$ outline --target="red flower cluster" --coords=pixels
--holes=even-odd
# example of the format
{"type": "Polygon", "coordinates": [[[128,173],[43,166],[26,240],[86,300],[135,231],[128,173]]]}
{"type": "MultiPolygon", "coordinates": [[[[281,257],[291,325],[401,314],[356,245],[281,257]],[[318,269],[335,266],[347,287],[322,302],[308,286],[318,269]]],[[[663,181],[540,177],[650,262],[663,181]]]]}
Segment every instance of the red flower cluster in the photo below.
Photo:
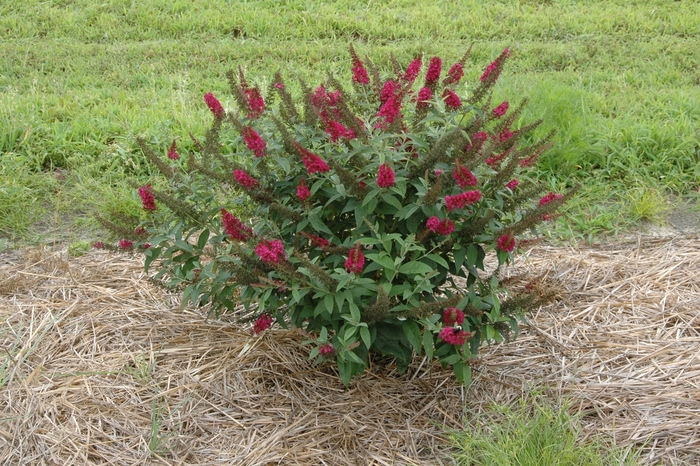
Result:
{"type": "Polygon", "coordinates": [[[452,345],[461,346],[465,343],[467,339],[474,335],[473,333],[462,330],[458,328],[452,327],[446,327],[441,330],[439,337],[447,343],[452,345]]]}
{"type": "Polygon", "coordinates": [[[461,106],[461,100],[457,94],[451,90],[445,89],[442,96],[447,107],[454,109],[459,109],[461,106]]]}
{"type": "Polygon", "coordinates": [[[266,143],[256,131],[250,126],[247,126],[243,128],[242,134],[245,145],[252,151],[253,151],[256,157],[262,157],[266,155],[266,143]]]}
{"type": "Polygon", "coordinates": [[[118,245],[120,249],[127,250],[131,249],[133,246],[133,242],[129,240],[125,239],[123,239],[119,241],[118,245]]]}
{"type": "Polygon", "coordinates": [[[430,87],[422,87],[419,91],[417,98],[417,109],[423,109],[428,107],[432,96],[432,91],[430,87]]]}
{"type": "Polygon", "coordinates": [[[298,153],[302,160],[309,174],[318,173],[322,173],[329,172],[330,168],[327,163],[320,158],[320,157],[303,147],[298,143],[294,140],[293,144],[298,153]]]}
{"type": "Polygon", "coordinates": [[[269,241],[265,240],[261,240],[255,248],[255,252],[261,259],[264,263],[278,263],[281,259],[285,259],[285,255],[284,246],[281,240],[275,240],[269,241]]]}
{"type": "Polygon", "coordinates": [[[499,118],[503,116],[508,111],[509,107],[509,104],[506,100],[492,110],[493,115],[497,118],[499,118]]]}
{"type": "Polygon", "coordinates": [[[141,226],[139,226],[134,230],[134,234],[138,235],[139,236],[143,236],[147,235],[147,232],[145,228],[141,226]]]}
{"type": "Polygon", "coordinates": [[[507,128],[504,128],[498,135],[494,137],[494,139],[501,143],[504,142],[508,141],[509,139],[513,137],[514,133],[507,128]]]}
{"type": "Polygon", "coordinates": [[[238,169],[233,171],[233,174],[237,182],[247,190],[253,189],[258,185],[258,181],[242,170],[238,169]]]}
{"type": "Polygon", "coordinates": [[[306,178],[302,177],[297,188],[297,196],[298,196],[300,200],[304,201],[310,197],[311,195],[310,190],[307,185],[306,182],[306,178]]]}
{"type": "Polygon", "coordinates": [[[352,81],[360,84],[365,85],[369,83],[369,77],[366,69],[363,63],[356,54],[352,48],[351,53],[353,62],[352,73],[353,74],[352,81]]]}
{"type": "Polygon", "coordinates": [[[384,85],[380,93],[380,100],[383,104],[385,102],[395,95],[397,90],[397,86],[395,82],[391,80],[387,80],[384,85]]]}
{"type": "Polygon", "coordinates": [[[478,152],[483,146],[483,145],[488,138],[488,134],[482,131],[475,134],[472,138],[472,144],[468,144],[465,149],[465,152],[473,149],[478,152]]]}
{"type": "Polygon", "coordinates": [[[455,307],[451,307],[444,310],[443,315],[443,320],[444,324],[448,326],[452,326],[456,323],[458,325],[462,325],[465,317],[462,311],[455,307]]]}
{"type": "Polygon", "coordinates": [[[457,163],[453,172],[453,176],[455,181],[459,186],[460,188],[464,189],[468,186],[476,186],[478,182],[474,174],[469,170],[465,167],[463,167],[457,163]]]}
{"type": "Polygon", "coordinates": [[[378,187],[383,188],[387,188],[392,187],[395,183],[395,175],[393,170],[389,164],[385,163],[380,165],[378,173],[377,182],[378,187]]]}
{"type": "Polygon", "coordinates": [[[513,179],[504,186],[512,191],[514,191],[517,186],[519,185],[519,181],[517,179],[513,179]]]}
{"type": "Polygon", "coordinates": [[[460,81],[464,74],[463,65],[458,62],[450,68],[447,74],[447,77],[443,80],[443,84],[447,85],[456,84],[460,81]]]}
{"type": "Polygon", "coordinates": [[[404,73],[403,80],[409,82],[413,82],[416,78],[420,72],[422,64],[422,54],[420,56],[413,60],[409,65],[404,73]]]}
{"type": "Polygon", "coordinates": [[[265,110],[265,106],[264,101],[258,89],[259,88],[245,88],[244,90],[247,101],[247,105],[248,113],[247,117],[251,119],[256,119],[260,117],[265,110]]]}
{"type": "Polygon", "coordinates": [[[480,79],[482,82],[488,80],[492,80],[494,83],[499,77],[503,61],[510,56],[510,52],[507,47],[493,62],[489,64],[482,75],[480,79]]]}
{"type": "Polygon", "coordinates": [[[251,333],[256,335],[261,333],[265,330],[271,327],[275,319],[268,315],[264,314],[258,318],[254,324],[253,328],[251,329],[251,333]]]}
{"type": "Polygon", "coordinates": [[[432,57],[430,60],[427,72],[426,73],[426,78],[425,82],[426,86],[431,86],[435,84],[439,79],[441,71],[442,65],[442,60],[438,57],[432,57]]]}
{"type": "Polygon", "coordinates": [[[138,189],[138,193],[142,200],[143,208],[145,210],[152,211],[156,210],[155,198],[154,196],[152,187],[149,185],[144,185],[138,189]]]}
{"type": "Polygon", "coordinates": [[[347,271],[356,274],[360,274],[363,270],[365,258],[361,250],[361,245],[358,241],[350,251],[349,256],[345,263],[345,267],[347,271]]]}
{"type": "Polygon", "coordinates": [[[486,164],[497,169],[500,165],[501,162],[512,152],[512,148],[510,148],[502,153],[485,159],[486,164]]]}
{"type": "Polygon", "coordinates": [[[455,225],[453,221],[449,219],[447,219],[440,221],[437,216],[433,216],[428,219],[426,223],[426,227],[431,231],[437,233],[441,235],[450,235],[454,231],[455,225]]]}
{"type": "Polygon", "coordinates": [[[316,235],[311,234],[304,232],[300,232],[301,235],[306,237],[310,239],[312,243],[322,249],[330,245],[330,241],[326,239],[316,235]]]}
{"type": "Polygon", "coordinates": [[[548,194],[544,196],[540,199],[539,204],[541,206],[543,206],[549,203],[558,199],[560,199],[564,196],[562,194],[549,192],[548,194]]]}
{"type": "Polygon", "coordinates": [[[330,135],[332,142],[336,142],[341,139],[349,140],[355,138],[356,136],[353,130],[346,127],[339,122],[331,120],[325,122],[325,131],[330,135]]]}
{"type": "Polygon", "coordinates": [[[204,97],[205,102],[209,108],[216,118],[223,118],[225,112],[221,104],[217,98],[211,93],[207,93],[204,97]]]}
{"type": "Polygon", "coordinates": [[[319,346],[319,355],[324,356],[324,357],[333,354],[334,350],[333,346],[328,343],[326,343],[319,346]]]}
{"type": "MultiPolygon", "coordinates": [[[[375,124],[375,128],[385,129],[397,119],[401,116],[402,101],[402,97],[399,92],[397,92],[387,97],[386,101],[382,105],[377,115],[379,117],[379,121],[375,124]]],[[[384,94],[384,89],[381,93],[384,94]]],[[[385,85],[385,91],[387,86],[385,85]]]]}
{"type": "Polygon", "coordinates": [[[97,241],[99,242],[94,242],[92,245],[93,248],[98,249],[104,249],[105,246],[103,242],[101,242],[97,241]]]}
{"type": "Polygon", "coordinates": [[[482,195],[482,193],[478,190],[474,190],[451,196],[445,196],[446,206],[447,210],[451,211],[455,209],[461,209],[465,207],[465,205],[470,205],[480,200],[482,195]]]}
{"type": "Polygon", "coordinates": [[[177,151],[176,144],[176,140],[174,140],[169,148],[167,155],[168,158],[172,160],[178,160],[180,157],[177,151]]]}
{"type": "Polygon", "coordinates": [[[229,212],[224,209],[221,209],[222,221],[225,231],[232,239],[240,241],[245,241],[253,235],[252,229],[243,224],[240,219],[234,216],[229,212]]]}
{"type": "Polygon", "coordinates": [[[514,250],[516,243],[514,236],[509,234],[507,235],[503,235],[498,239],[497,244],[498,249],[505,252],[511,252],[514,250]]]}

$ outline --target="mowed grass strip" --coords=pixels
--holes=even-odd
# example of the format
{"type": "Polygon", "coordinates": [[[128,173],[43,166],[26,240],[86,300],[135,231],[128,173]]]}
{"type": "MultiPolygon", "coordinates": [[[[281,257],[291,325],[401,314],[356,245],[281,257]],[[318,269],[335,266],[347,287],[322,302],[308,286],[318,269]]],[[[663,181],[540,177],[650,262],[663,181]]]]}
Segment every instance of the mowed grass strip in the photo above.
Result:
{"type": "MultiPolygon", "coordinates": [[[[442,56],[447,67],[474,44],[466,85],[473,85],[487,63],[507,45],[514,54],[496,90],[493,101],[531,99],[522,122],[545,118],[538,136],[557,128],[556,145],[540,162],[541,175],[556,190],[581,182],[586,186],[569,211],[578,234],[613,230],[634,220],[634,206],[624,202],[630,189],[644,188],[683,195],[697,191],[700,168],[700,138],[697,127],[700,115],[700,74],[696,52],[700,43],[700,5],[694,2],[566,1],[383,1],[211,1],[204,4],[185,1],[52,1],[5,2],[0,8],[0,152],[27,173],[28,181],[55,167],[69,168],[71,175],[61,188],[76,199],[71,206],[80,213],[105,209],[101,185],[117,196],[132,196],[123,179],[132,176],[148,178],[150,173],[134,141],[137,135],[145,136],[164,152],[174,137],[189,150],[189,133],[204,134],[210,117],[201,96],[210,90],[232,107],[224,72],[242,65],[251,81],[265,89],[277,69],[289,78],[300,76],[314,86],[330,72],[349,79],[348,43],[387,70],[392,53],[403,64],[421,53],[442,56]],[[85,182],[95,188],[85,195],[85,182]]],[[[0,227],[6,236],[26,232],[32,214],[0,227]]],[[[55,183],[33,183],[36,196],[51,199],[55,183]]],[[[19,197],[6,196],[11,209],[19,197]]]]}

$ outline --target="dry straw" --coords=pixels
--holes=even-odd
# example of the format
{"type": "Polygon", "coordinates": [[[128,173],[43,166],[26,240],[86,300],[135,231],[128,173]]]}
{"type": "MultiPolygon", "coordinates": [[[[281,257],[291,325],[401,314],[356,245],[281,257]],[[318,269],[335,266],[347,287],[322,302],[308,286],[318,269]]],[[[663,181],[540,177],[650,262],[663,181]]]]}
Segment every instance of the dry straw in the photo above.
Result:
{"type": "Polygon", "coordinates": [[[147,281],[139,259],[97,251],[65,262],[63,254],[36,250],[0,256],[0,464],[59,464],[356,465],[451,464],[444,428],[460,428],[466,414],[484,410],[493,401],[509,403],[536,385],[555,397],[569,397],[573,409],[582,413],[586,437],[602,432],[613,436],[620,446],[641,445],[647,463],[698,464],[700,453],[700,240],[688,237],[652,240],[588,249],[542,247],[530,251],[528,260],[520,260],[509,273],[548,270],[544,284],[560,288],[558,301],[534,314],[516,342],[486,348],[475,367],[475,383],[467,394],[440,366],[417,359],[406,374],[398,375],[392,365],[377,363],[346,390],[331,367],[312,367],[300,334],[275,329],[255,338],[229,320],[204,320],[205,309],[180,308],[177,298],[147,281]]]}

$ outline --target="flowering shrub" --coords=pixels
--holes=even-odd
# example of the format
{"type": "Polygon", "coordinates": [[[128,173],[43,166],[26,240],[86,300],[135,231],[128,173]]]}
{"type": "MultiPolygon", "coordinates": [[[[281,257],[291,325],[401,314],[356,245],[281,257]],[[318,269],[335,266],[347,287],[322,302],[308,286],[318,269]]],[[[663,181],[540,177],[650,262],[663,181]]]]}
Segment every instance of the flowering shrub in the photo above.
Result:
{"type": "Polygon", "coordinates": [[[166,162],[143,141],[138,144],[170,184],[154,182],[138,189],[147,218],[149,248],[145,250],[147,268],[158,263],[157,278],[169,277],[168,285],[183,288],[183,302],[211,303],[216,312],[244,305],[257,335],[275,324],[300,328],[312,336],[311,358],[321,361],[334,360],[344,384],[366,368],[370,354],[390,355],[404,370],[415,353],[451,366],[459,381],[470,383],[470,360],[484,341],[499,341],[518,328],[518,318],[539,298],[509,293],[498,277],[499,268],[510,261],[524,233],[550,217],[571,194],[545,194],[525,172],[548,146],[551,135],[542,141],[525,143],[538,123],[516,127],[523,107],[504,102],[493,108],[489,96],[509,55],[508,48],[487,67],[474,87],[462,83],[468,53],[441,78],[443,61],[432,56],[421,79],[424,57],[417,57],[404,70],[395,62],[393,73],[385,77],[368,59],[362,60],[351,47],[352,75],[348,89],[333,77],[312,90],[302,83],[303,101],[297,104],[278,72],[265,96],[247,82],[242,71],[227,76],[238,110],[226,109],[211,92],[203,96],[214,120],[203,142],[193,136],[194,149],[186,161],[179,157],[175,141],[169,148],[166,162]]]}

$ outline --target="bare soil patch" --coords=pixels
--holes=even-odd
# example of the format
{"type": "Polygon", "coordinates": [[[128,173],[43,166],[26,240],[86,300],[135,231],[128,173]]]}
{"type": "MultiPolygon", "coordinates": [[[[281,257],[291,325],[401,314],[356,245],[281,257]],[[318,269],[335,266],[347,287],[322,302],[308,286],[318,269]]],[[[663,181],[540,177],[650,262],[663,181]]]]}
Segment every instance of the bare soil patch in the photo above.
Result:
{"type": "Polygon", "coordinates": [[[242,464],[358,465],[451,464],[444,428],[459,428],[467,414],[487,409],[489,402],[512,402],[533,387],[543,387],[553,397],[570,397],[573,409],[584,413],[584,435],[611,434],[620,446],[640,445],[649,464],[698,464],[700,453],[700,238],[679,236],[582,249],[538,247],[516,263],[508,273],[548,271],[543,284],[560,289],[558,300],[534,313],[516,341],[486,348],[474,366],[475,382],[467,393],[441,366],[417,359],[406,374],[396,374],[394,366],[376,364],[346,390],[331,367],[313,367],[307,360],[309,348],[301,345],[304,336],[291,331],[271,330],[256,338],[229,319],[205,320],[206,311],[187,307],[180,311],[178,297],[155,286],[142,271],[141,259],[97,251],[66,262],[65,254],[42,250],[2,253],[0,264],[0,464],[242,464]]]}

